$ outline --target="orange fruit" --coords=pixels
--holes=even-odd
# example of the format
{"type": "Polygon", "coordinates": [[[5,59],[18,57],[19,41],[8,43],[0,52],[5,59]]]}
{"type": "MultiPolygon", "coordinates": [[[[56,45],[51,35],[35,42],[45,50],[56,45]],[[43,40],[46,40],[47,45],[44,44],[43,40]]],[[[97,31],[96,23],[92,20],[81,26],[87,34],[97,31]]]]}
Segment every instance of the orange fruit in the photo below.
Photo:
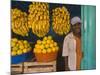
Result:
{"type": "Polygon", "coordinates": [[[40,49],[44,49],[44,45],[40,45],[40,49]]]}
{"type": "Polygon", "coordinates": [[[52,43],[55,41],[51,40],[51,44],[52,43]]]}
{"type": "Polygon", "coordinates": [[[48,36],[48,39],[51,40],[52,40],[52,36],[48,36]]]}
{"type": "Polygon", "coordinates": [[[44,48],[42,51],[43,54],[46,54],[46,50],[44,48]]]}
{"type": "Polygon", "coordinates": [[[56,49],[57,52],[59,49],[59,47],[58,46],[55,47],[56,49]]]}
{"type": "Polygon", "coordinates": [[[55,52],[56,50],[55,46],[54,48],[53,46],[52,51],[55,52]]]}
{"type": "Polygon", "coordinates": [[[54,46],[57,46],[57,44],[58,43],[54,42],[54,46]]]}
{"type": "Polygon", "coordinates": [[[23,53],[27,53],[27,49],[23,49],[23,53]]]}
{"type": "Polygon", "coordinates": [[[46,41],[46,40],[49,38],[45,37],[42,39],[46,41]]]}
{"type": "Polygon", "coordinates": [[[12,56],[15,56],[17,54],[16,51],[13,50],[11,53],[12,56]]]}
{"type": "Polygon", "coordinates": [[[51,42],[50,47],[52,48],[54,46],[51,42]]]}
{"type": "Polygon", "coordinates": [[[49,47],[47,50],[47,53],[51,53],[52,51],[49,47]]]}
{"type": "Polygon", "coordinates": [[[51,41],[49,40],[47,40],[47,44],[50,44],[51,41]]]}
{"type": "Polygon", "coordinates": [[[47,41],[42,41],[42,45],[43,43],[45,46],[46,42],[47,41]]]}
{"type": "Polygon", "coordinates": [[[18,50],[17,53],[19,55],[21,55],[23,53],[22,50],[18,50]]]}
{"type": "Polygon", "coordinates": [[[36,48],[40,48],[40,45],[36,44],[35,47],[36,48]]]}
{"type": "Polygon", "coordinates": [[[33,52],[36,53],[37,51],[37,49],[35,47],[33,52]]]}
{"type": "Polygon", "coordinates": [[[37,44],[41,44],[41,40],[37,40],[37,44]]]}
{"type": "Polygon", "coordinates": [[[46,43],[45,48],[49,48],[49,45],[47,44],[46,43]]]}
{"type": "Polygon", "coordinates": [[[37,48],[36,53],[41,53],[41,51],[42,50],[38,49],[37,48]]]}

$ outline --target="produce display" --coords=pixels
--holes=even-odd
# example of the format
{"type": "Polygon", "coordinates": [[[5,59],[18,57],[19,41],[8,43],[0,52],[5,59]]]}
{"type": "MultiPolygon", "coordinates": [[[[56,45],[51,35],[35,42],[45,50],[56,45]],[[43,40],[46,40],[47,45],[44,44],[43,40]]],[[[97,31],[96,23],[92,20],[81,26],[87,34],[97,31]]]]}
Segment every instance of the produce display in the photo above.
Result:
{"type": "Polygon", "coordinates": [[[55,33],[60,35],[67,34],[70,30],[70,15],[67,9],[63,6],[64,7],[58,7],[54,9],[53,9],[52,13],[53,12],[52,17],[53,23],[52,21],[53,29],[55,32],[55,33]]]}
{"type": "Polygon", "coordinates": [[[27,36],[28,35],[29,27],[28,29],[27,18],[27,13],[23,12],[17,8],[15,8],[11,10],[11,23],[12,21],[11,25],[13,26],[11,26],[14,33],[15,33],[22,36],[27,36]]]}
{"type": "Polygon", "coordinates": [[[28,24],[29,28],[32,28],[32,32],[38,36],[38,37],[42,37],[46,35],[49,31],[50,24],[49,23],[50,19],[49,18],[49,7],[48,3],[34,2],[33,3],[29,5],[29,9],[28,13],[29,11],[28,20],[28,24]]]}
{"type": "MultiPolygon", "coordinates": [[[[24,62],[28,60],[27,58],[31,58],[29,60],[32,58],[30,56],[35,54],[35,58],[38,60],[36,61],[47,62],[56,60],[58,51],[59,51],[58,43],[54,41],[52,36],[52,29],[58,35],[62,35],[67,34],[70,30],[70,15],[68,11],[64,6],[62,7],[58,7],[50,9],[49,10],[49,5],[48,3],[38,2],[33,2],[28,5],[27,13],[17,8],[13,8],[11,11],[11,25],[12,31],[16,34],[13,34],[11,41],[11,54],[13,58],[12,57],[13,62],[11,63],[17,63],[24,62]],[[30,51],[32,50],[30,44],[27,40],[23,40],[24,38],[31,39],[29,40],[32,42],[34,49],[33,47],[33,52],[30,51]],[[35,36],[36,35],[39,39],[43,38],[43,40],[37,40],[36,40],[35,36]],[[37,42],[30,40],[34,37],[37,42]],[[22,40],[18,40],[17,37],[18,37],[22,40]],[[49,34],[49,30],[50,30],[50,32],[51,34],[49,34]],[[47,36],[48,34],[51,36],[47,36]],[[30,36],[34,35],[33,36],[33,37],[30,36]],[[17,34],[19,35],[14,35],[17,34]],[[17,38],[12,38],[15,37],[17,38]],[[51,12],[52,10],[52,14],[51,12]],[[51,19],[50,17],[51,15],[51,19]],[[50,25],[51,23],[51,27],[50,25]],[[29,36],[28,34],[29,32],[29,36]],[[24,37],[21,37],[22,36],[24,37]],[[26,36],[28,37],[25,37],[26,36]],[[19,60],[16,60],[17,59],[19,60]]],[[[22,10],[22,7],[21,8],[22,10]]]]}
{"type": "Polygon", "coordinates": [[[43,53],[43,54],[55,52],[59,50],[59,48],[56,42],[54,42],[51,36],[47,36],[49,37],[43,37],[45,38],[41,41],[42,40],[37,40],[37,42],[34,49],[34,53],[43,53]]]}
{"type": "Polygon", "coordinates": [[[27,42],[29,41],[23,40],[19,40],[16,38],[12,38],[11,41],[11,54],[12,56],[21,55],[21,54],[29,52],[31,49],[31,47],[29,43],[27,42]]]}
{"type": "Polygon", "coordinates": [[[54,41],[53,40],[51,36],[47,36],[49,37],[44,37],[42,41],[41,40],[37,40],[37,42],[34,49],[33,50],[34,54],[35,52],[35,56],[38,62],[48,62],[56,60],[57,56],[57,55],[59,48],[56,42],[54,41]]]}

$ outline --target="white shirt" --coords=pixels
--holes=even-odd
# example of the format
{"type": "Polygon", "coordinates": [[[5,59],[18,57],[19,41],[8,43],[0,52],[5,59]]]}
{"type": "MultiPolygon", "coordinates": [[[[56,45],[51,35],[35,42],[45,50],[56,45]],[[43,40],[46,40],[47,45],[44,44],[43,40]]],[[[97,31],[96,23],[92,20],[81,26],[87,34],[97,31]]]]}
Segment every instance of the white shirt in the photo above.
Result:
{"type": "Polygon", "coordinates": [[[68,65],[70,70],[76,70],[76,41],[72,32],[70,33],[65,37],[63,45],[63,49],[62,56],[65,56],[63,57],[68,56],[68,65]]]}

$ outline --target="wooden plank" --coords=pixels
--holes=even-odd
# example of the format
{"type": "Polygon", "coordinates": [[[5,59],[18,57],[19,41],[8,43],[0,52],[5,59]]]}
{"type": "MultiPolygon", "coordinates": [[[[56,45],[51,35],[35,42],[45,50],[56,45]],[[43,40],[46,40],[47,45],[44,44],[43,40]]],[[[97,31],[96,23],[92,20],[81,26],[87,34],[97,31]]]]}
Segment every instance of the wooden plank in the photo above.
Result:
{"type": "Polygon", "coordinates": [[[11,71],[17,73],[22,73],[22,64],[12,64],[11,67],[11,71]]]}
{"type": "Polygon", "coordinates": [[[49,65],[56,64],[56,61],[51,61],[53,62],[24,62],[25,67],[26,66],[33,65],[49,65]]]}
{"type": "Polygon", "coordinates": [[[51,61],[53,62],[24,62],[24,73],[34,73],[47,72],[52,72],[56,71],[56,61],[51,61]]]}
{"type": "Polygon", "coordinates": [[[24,69],[24,73],[34,73],[47,72],[53,72],[53,70],[54,72],[53,67],[49,67],[45,68],[33,68],[27,69],[29,68],[24,69]]]}

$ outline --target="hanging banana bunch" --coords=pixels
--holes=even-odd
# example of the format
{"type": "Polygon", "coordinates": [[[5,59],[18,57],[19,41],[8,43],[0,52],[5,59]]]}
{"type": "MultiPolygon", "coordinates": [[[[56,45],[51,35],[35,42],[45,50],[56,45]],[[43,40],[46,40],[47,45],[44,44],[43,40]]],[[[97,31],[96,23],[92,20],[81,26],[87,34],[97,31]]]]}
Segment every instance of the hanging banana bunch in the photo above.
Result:
{"type": "Polygon", "coordinates": [[[50,24],[49,23],[50,19],[49,18],[49,7],[47,3],[38,2],[34,2],[30,5],[29,4],[29,9],[28,13],[29,11],[28,20],[28,27],[31,28],[32,28],[32,32],[39,37],[42,37],[46,35],[49,31],[50,24]]]}
{"type": "Polygon", "coordinates": [[[54,9],[52,12],[53,12],[52,16],[52,20],[53,22],[52,21],[53,29],[54,30],[56,34],[61,35],[67,34],[70,30],[70,15],[67,9],[63,6],[64,7],[59,7],[54,9]]]}
{"type": "Polygon", "coordinates": [[[19,35],[24,36],[28,36],[28,32],[29,30],[27,20],[27,14],[24,12],[23,12],[20,10],[16,8],[14,9],[12,9],[11,12],[11,19],[12,25],[11,23],[12,27],[11,27],[13,32],[19,35]]]}

